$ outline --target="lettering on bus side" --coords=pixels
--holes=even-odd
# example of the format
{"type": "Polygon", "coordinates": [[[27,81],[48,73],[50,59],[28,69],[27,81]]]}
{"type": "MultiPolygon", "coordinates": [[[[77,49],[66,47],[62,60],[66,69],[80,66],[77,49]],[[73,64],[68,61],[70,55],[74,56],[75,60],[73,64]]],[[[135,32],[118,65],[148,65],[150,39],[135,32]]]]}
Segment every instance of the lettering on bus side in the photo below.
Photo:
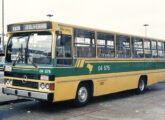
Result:
{"type": "Polygon", "coordinates": [[[98,71],[110,71],[111,70],[111,66],[109,65],[100,65],[97,67],[98,71]]]}
{"type": "Polygon", "coordinates": [[[42,69],[38,71],[40,72],[38,73],[45,74],[51,74],[51,70],[47,69],[42,69]]]}

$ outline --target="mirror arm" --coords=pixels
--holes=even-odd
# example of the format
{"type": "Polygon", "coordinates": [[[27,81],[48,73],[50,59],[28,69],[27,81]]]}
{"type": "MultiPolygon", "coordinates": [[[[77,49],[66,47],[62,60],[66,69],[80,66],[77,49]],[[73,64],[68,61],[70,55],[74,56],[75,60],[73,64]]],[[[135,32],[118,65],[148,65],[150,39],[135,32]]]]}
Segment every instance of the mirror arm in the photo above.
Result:
{"type": "Polygon", "coordinates": [[[57,36],[58,35],[62,34],[62,32],[58,30],[56,32],[57,36]]]}

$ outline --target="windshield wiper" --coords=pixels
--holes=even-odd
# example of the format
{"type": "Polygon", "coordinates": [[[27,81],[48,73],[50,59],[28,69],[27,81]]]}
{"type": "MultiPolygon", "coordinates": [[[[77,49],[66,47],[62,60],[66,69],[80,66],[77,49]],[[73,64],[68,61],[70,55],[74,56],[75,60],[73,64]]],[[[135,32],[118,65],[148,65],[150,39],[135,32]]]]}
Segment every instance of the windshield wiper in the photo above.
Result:
{"type": "Polygon", "coordinates": [[[39,67],[30,59],[28,59],[36,69],[37,68],[39,67]]]}
{"type": "Polygon", "coordinates": [[[32,62],[32,65],[36,68],[38,68],[36,64],[32,62]]]}
{"type": "MultiPolygon", "coordinates": [[[[20,59],[20,57],[21,53],[19,53],[16,59],[13,63],[12,66],[15,66],[17,61],[21,60],[20,59]]],[[[30,58],[29,60],[35,68],[39,68],[38,67],[33,61],[32,62],[30,58]]]]}
{"type": "Polygon", "coordinates": [[[21,49],[20,47],[18,55],[16,59],[13,63],[12,66],[15,66],[16,62],[18,62],[20,59],[21,57],[23,62],[23,51],[22,53],[23,49],[23,45],[21,43],[21,49]]]}
{"type": "Polygon", "coordinates": [[[21,60],[20,59],[21,52],[20,51],[16,59],[13,63],[12,66],[15,66],[17,61],[21,60]]]}

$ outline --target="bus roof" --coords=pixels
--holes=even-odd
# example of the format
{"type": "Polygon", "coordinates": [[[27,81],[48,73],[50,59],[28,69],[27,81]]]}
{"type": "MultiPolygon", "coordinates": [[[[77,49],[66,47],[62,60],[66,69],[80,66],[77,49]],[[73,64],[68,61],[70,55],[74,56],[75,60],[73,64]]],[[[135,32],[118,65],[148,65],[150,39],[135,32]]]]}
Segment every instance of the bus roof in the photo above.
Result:
{"type": "Polygon", "coordinates": [[[86,27],[77,25],[68,24],[59,22],[49,21],[29,21],[25,22],[22,22],[10,24],[8,26],[8,32],[21,32],[16,29],[20,29],[18,28],[14,28],[17,30],[15,31],[11,31],[10,25],[11,26],[15,26],[17,27],[17,25],[28,25],[25,27],[30,28],[32,29],[25,30],[23,31],[28,31],[39,30],[43,30],[43,29],[38,29],[37,29],[35,25],[36,25],[36,23],[39,27],[40,28],[44,27],[44,28],[45,31],[45,29],[49,30],[48,29],[52,29],[54,25],[58,25],[70,27],[82,29],[92,31],[102,32],[114,34],[125,35],[125,36],[138,37],[146,39],[157,40],[165,41],[165,40],[151,37],[147,37],[138,35],[125,33],[112,31],[108,30],[106,30],[95,28],[86,27]],[[44,24],[42,24],[43,23],[47,23],[48,26],[47,27],[46,29],[46,25],[45,27],[44,24]],[[38,24],[39,24],[41,23],[42,27],[40,26],[38,24]]]}

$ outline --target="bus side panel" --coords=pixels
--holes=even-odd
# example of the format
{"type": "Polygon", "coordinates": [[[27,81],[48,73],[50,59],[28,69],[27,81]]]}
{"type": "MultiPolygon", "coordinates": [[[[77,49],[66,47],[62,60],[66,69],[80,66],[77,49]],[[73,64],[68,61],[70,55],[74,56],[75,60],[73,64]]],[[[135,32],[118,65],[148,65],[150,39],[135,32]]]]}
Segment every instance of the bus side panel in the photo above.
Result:
{"type": "MultiPolygon", "coordinates": [[[[164,78],[165,74],[162,70],[154,70],[150,71],[144,71],[136,72],[136,73],[140,75],[130,75],[128,74],[127,76],[117,77],[105,78],[92,80],[94,81],[94,96],[96,96],[112,93],[118,92],[131,89],[134,89],[138,87],[138,82],[139,80],[142,75],[146,75],[147,77],[147,85],[151,85],[158,82],[165,80],[164,78]]],[[[115,74],[118,76],[123,75],[118,73],[119,74],[115,74]]],[[[135,73],[135,72],[131,72],[132,73],[136,74],[135,73]]],[[[115,75],[114,73],[113,75],[115,75]]]]}
{"type": "Polygon", "coordinates": [[[158,82],[165,80],[165,72],[159,72],[150,74],[147,75],[148,79],[148,84],[146,85],[151,85],[158,82]]]}
{"type": "Polygon", "coordinates": [[[150,85],[158,82],[164,80],[165,73],[164,69],[160,69],[162,70],[152,70],[146,71],[148,70],[142,71],[127,72],[121,73],[116,73],[104,74],[88,75],[74,76],[62,77],[56,78],[55,88],[55,92],[54,101],[62,101],[66,100],[75,99],[76,94],[78,85],[81,80],[92,80],[94,84],[94,94],[92,95],[96,96],[108,94],[122,91],[132,89],[134,89],[138,87],[138,82],[141,75],[147,75],[147,85],[150,85]]]}
{"type": "Polygon", "coordinates": [[[79,81],[69,82],[71,81],[67,82],[63,82],[61,83],[59,82],[58,84],[58,81],[55,85],[55,91],[54,98],[54,102],[58,101],[62,101],[67,100],[75,99],[76,94],[78,85],[79,83],[79,81]]]}
{"type": "Polygon", "coordinates": [[[120,77],[111,78],[101,79],[93,80],[95,81],[94,84],[94,96],[104,95],[106,94],[118,92],[130,89],[134,89],[137,88],[138,83],[139,79],[140,76],[138,75],[134,76],[130,76],[120,77]]]}

